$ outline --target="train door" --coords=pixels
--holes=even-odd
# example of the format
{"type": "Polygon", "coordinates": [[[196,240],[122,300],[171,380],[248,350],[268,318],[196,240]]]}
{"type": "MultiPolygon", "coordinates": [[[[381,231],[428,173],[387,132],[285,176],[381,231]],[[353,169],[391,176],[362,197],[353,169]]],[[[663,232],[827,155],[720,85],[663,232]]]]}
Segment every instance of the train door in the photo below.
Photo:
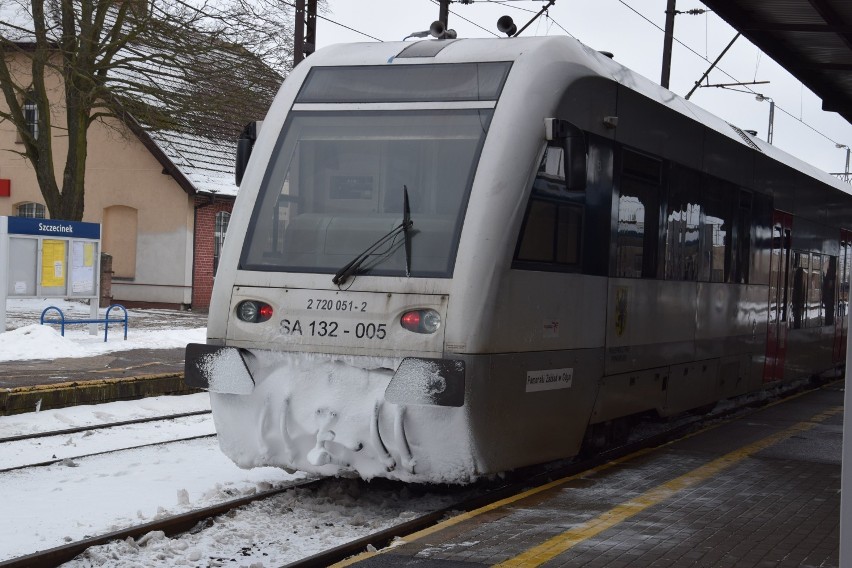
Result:
{"type": "Polygon", "coordinates": [[[790,272],[792,220],[792,215],[779,211],[773,211],[769,298],[769,307],[766,352],[763,380],[767,382],[783,379],[787,342],[788,318],[788,303],[790,272]]]}
{"type": "Polygon", "coordinates": [[[847,341],[846,340],[848,324],[847,320],[850,283],[850,262],[852,262],[852,231],[846,230],[841,230],[839,255],[837,261],[837,273],[835,285],[836,295],[836,307],[834,323],[835,328],[833,356],[833,362],[841,364],[845,362],[847,341]]]}

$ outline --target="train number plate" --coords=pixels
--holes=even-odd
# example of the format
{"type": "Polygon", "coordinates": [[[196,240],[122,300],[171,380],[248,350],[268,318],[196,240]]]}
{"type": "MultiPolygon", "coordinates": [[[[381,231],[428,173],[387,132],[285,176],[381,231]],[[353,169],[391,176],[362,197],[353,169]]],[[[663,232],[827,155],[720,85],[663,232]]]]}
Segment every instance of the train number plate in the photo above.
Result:
{"type": "Polygon", "coordinates": [[[308,298],[307,301],[306,310],[327,311],[350,312],[367,312],[368,306],[368,302],[364,301],[358,301],[334,299],[308,298]]]}
{"type": "Polygon", "coordinates": [[[280,331],[282,335],[294,336],[323,337],[333,338],[342,337],[353,337],[357,339],[382,340],[387,337],[387,324],[383,323],[361,322],[342,322],[327,320],[282,319],[280,323],[280,331]]]}

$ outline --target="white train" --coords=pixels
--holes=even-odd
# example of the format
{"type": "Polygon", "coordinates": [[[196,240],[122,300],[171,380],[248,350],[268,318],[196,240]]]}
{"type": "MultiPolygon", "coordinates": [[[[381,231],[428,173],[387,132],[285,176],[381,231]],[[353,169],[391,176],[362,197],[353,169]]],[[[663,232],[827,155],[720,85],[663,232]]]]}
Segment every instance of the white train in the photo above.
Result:
{"type": "Polygon", "coordinates": [[[624,436],[633,417],[650,411],[666,417],[786,380],[839,370],[844,360],[852,204],[847,186],[626,69],[608,57],[564,36],[337,45],[317,52],[291,72],[260,128],[242,181],[215,281],[206,345],[187,346],[186,382],[209,389],[221,449],[242,467],[269,465],[330,475],[381,476],[410,481],[463,483],[482,475],[575,455],[583,442],[602,443],[624,436]]]}

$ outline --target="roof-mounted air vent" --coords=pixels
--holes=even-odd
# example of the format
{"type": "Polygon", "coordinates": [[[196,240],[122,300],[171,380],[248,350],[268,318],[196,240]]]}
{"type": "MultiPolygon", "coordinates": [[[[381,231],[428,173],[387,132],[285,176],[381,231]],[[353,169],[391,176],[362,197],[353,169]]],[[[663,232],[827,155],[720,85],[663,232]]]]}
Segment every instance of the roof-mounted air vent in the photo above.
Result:
{"type": "Polygon", "coordinates": [[[744,142],[753,149],[762,152],[761,148],[752,140],[751,136],[744,131],[738,127],[732,124],[728,123],[731,128],[736,132],[737,132],[744,142]]]}
{"type": "Polygon", "coordinates": [[[396,57],[397,59],[402,58],[435,57],[441,51],[457,40],[451,39],[443,40],[429,40],[412,43],[403,49],[396,57]]]}

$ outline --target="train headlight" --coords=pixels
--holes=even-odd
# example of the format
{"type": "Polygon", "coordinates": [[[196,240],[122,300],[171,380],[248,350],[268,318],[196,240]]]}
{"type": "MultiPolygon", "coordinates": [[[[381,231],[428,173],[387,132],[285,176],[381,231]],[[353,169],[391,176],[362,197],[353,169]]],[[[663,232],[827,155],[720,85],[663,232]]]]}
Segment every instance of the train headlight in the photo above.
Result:
{"type": "Polygon", "coordinates": [[[420,310],[414,310],[406,312],[400,317],[400,323],[402,327],[412,332],[428,334],[434,333],[440,328],[441,322],[440,314],[436,311],[431,309],[424,309],[420,310]]]}
{"type": "Polygon", "coordinates": [[[236,311],[237,316],[240,320],[251,323],[257,323],[269,320],[273,314],[273,308],[268,304],[256,301],[244,301],[238,304],[236,311]]]}

